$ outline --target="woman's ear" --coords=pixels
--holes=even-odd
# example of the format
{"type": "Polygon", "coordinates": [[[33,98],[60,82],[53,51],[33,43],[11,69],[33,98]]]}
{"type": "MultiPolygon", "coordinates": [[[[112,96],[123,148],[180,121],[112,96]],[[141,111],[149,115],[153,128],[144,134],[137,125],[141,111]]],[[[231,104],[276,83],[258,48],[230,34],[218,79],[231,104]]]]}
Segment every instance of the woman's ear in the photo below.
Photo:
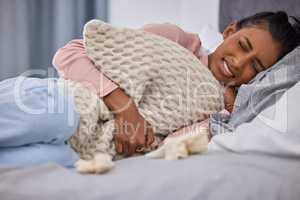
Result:
{"type": "Polygon", "coordinates": [[[236,22],[233,22],[229,24],[224,30],[222,34],[223,35],[223,39],[225,39],[229,36],[236,32],[236,22]]]}

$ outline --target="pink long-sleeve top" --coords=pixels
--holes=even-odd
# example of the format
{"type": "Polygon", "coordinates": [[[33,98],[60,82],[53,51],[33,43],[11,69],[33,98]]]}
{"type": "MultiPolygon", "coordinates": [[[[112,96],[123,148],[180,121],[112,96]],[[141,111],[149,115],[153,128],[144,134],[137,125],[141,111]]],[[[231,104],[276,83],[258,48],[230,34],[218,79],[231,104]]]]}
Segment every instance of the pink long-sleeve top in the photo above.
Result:
{"type": "MultiPolygon", "coordinates": [[[[97,70],[94,64],[88,57],[85,51],[82,39],[76,39],[71,41],[57,51],[52,61],[54,66],[62,77],[65,79],[69,79],[78,81],[82,83],[88,87],[95,92],[96,92],[99,97],[103,97],[110,93],[119,86],[107,77],[97,70]]],[[[176,42],[190,51],[196,56],[205,64],[207,65],[207,56],[199,51],[201,44],[201,42],[197,34],[186,32],[177,26],[169,23],[163,24],[150,24],[146,25],[141,29],[151,33],[156,34],[176,42]]]]}

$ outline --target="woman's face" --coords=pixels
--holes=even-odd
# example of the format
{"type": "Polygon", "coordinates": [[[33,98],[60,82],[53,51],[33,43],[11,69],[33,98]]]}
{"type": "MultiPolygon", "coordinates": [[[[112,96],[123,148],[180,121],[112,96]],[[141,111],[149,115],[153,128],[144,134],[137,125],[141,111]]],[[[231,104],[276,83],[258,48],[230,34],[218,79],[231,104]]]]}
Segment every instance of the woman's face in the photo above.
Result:
{"type": "Polygon", "coordinates": [[[274,41],[270,33],[265,29],[253,26],[243,28],[237,31],[235,28],[235,24],[230,24],[223,33],[224,41],[213,53],[209,55],[208,62],[210,70],[219,81],[230,86],[239,86],[242,84],[247,83],[258,73],[266,69],[275,64],[280,53],[280,45],[278,42],[274,41]]]}

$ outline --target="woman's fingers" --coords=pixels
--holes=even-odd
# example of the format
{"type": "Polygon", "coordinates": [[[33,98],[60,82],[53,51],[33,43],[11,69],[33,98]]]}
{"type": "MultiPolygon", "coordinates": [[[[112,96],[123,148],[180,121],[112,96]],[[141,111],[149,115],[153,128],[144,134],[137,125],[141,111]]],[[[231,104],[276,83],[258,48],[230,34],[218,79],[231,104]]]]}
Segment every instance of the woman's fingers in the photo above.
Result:
{"type": "Polygon", "coordinates": [[[147,139],[146,138],[147,142],[147,147],[150,147],[151,145],[154,141],[154,139],[155,139],[153,134],[148,134],[146,135],[147,139]]]}
{"type": "Polygon", "coordinates": [[[132,155],[135,151],[136,147],[136,144],[134,140],[130,141],[129,140],[128,136],[124,134],[119,133],[114,135],[114,141],[116,149],[116,151],[118,154],[122,154],[126,156],[132,155]]]}
{"type": "Polygon", "coordinates": [[[120,134],[115,134],[114,136],[114,140],[116,151],[118,154],[122,154],[123,152],[123,148],[121,136],[120,134]]]}
{"type": "Polygon", "coordinates": [[[123,149],[122,154],[126,156],[127,156],[129,151],[129,141],[127,135],[123,134],[120,134],[121,141],[122,145],[122,151],[123,149]]]}
{"type": "Polygon", "coordinates": [[[130,152],[130,147],[131,149],[130,144],[128,136],[126,139],[125,148],[124,155],[126,156],[130,156],[131,155],[130,152]]]}
{"type": "Polygon", "coordinates": [[[135,145],[136,145],[134,141],[129,141],[128,135],[120,133],[119,134],[115,134],[115,139],[116,149],[117,153],[122,154],[126,156],[128,156],[132,155],[135,151],[135,145]]]}
{"type": "Polygon", "coordinates": [[[135,138],[130,138],[129,140],[129,144],[128,151],[129,149],[128,155],[131,155],[135,153],[136,152],[136,148],[137,146],[135,138]]]}
{"type": "Polygon", "coordinates": [[[153,130],[152,132],[152,128],[148,128],[148,130],[146,136],[146,143],[147,147],[151,146],[151,145],[154,141],[155,140],[153,130]]]}
{"type": "Polygon", "coordinates": [[[155,139],[154,134],[152,129],[143,118],[139,118],[136,122],[136,123],[130,126],[126,125],[128,126],[123,127],[123,125],[121,125],[121,129],[118,130],[118,134],[115,134],[115,138],[116,150],[118,154],[122,154],[126,156],[130,156],[136,152],[142,152],[142,150],[149,147],[153,143],[155,139]],[[132,126],[136,124],[138,125],[134,126],[132,126]]]}

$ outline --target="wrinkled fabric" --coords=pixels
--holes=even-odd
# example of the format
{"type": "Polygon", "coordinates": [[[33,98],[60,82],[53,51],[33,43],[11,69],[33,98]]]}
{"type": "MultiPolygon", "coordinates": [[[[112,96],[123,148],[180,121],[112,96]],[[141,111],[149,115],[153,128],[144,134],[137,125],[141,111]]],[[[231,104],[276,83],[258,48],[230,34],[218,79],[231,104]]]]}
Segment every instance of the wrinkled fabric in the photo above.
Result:
{"type": "Polygon", "coordinates": [[[144,157],[133,157],[116,162],[115,168],[107,174],[101,175],[82,175],[66,169],[58,165],[50,164],[41,166],[26,168],[11,168],[0,167],[0,189],[1,199],[18,200],[26,198],[32,200],[65,200],[69,199],[74,200],[115,200],[134,199],[151,200],[155,199],[178,200],[221,200],[225,199],[240,200],[252,200],[256,199],[269,200],[299,200],[300,192],[299,188],[300,182],[300,174],[299,172],[300,164],[299,160],[293,159],[287,159],[270,156],[247,154],[249,155],[241,155],[230,153],[216,153],[212,154],[196,155],[183,160],[175,161],[171,161],[147,159],[144,157]]]}
{"type": "Polygon", "coordinates": [[[229,133],[215,135],[210,142],[209,147],[209,151],[226,151],[245,154],[251,153],[272,155],[277,157],[290,158],[300,158],[300,134],[299,130],[300,112],[296,110],[299,106],[300,98],[300,81],[298,83],[284,93],[276,102],[276,103],[268,107],[258,114],[251,122],[247,122],[240,125],[232,132],[227,132],[229,133]]]}

